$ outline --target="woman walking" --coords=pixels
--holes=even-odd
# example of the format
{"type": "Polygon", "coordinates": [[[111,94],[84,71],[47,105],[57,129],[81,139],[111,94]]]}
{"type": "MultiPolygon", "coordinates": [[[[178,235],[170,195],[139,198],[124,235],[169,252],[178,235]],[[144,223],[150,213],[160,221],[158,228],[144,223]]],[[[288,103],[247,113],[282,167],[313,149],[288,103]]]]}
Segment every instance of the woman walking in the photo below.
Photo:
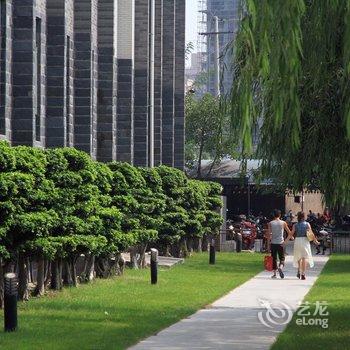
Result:
{"type": "MultiPolygon", "coordinates": [[[[298,221],[293,227],[291,232],[286,239],[285,242],[286,244],[293,236],[295,237],[294,244],[294,260],[293,265],[298,268],[297,277],[306,280],[305,272],[306,273],[307,262],[311,269],[314,265],[311,249],[310,242],[308,238],[308,230],[312,235],[311,225],[306,221],[305,212],[299,212],[297,216],[298,221]]],[[[318,243],[315,237],[314,241],[316,245],[318,243]]]]}

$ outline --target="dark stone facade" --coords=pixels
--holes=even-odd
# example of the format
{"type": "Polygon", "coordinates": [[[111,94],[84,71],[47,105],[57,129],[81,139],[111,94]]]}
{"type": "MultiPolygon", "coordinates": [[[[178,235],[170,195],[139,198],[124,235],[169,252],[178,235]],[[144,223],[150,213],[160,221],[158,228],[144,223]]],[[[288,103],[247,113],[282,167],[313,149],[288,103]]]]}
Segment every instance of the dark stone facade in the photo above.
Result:
{"type": "Polygon", "coordinates": [[[156,166],[162,164],[162,120],[163,106],[162,99],[163,57],[163,43],[162,39],[163,29],[163,2],[168,0],[156,0],[155,7],[155,40],[154,75],[154,163],[156,166]]]}
{"type": "Polygon", "coordinates": [[[175,8],[176,0],[166,0],[163,4],[163,55],[162,94],[162,163],[169,166],[174,166],[174,99],[175,81],[175,8]]]}
{"type": "Polygon", "coordinates": [[[75,147],[88,153],[95,159],[106,161],[116,160],[129,162],[140,167],[164,164],[184,168],[184,86],[185,0],[7,0],[1,2],[0,17],[1,48],[0,55],[0,139],[7,139],[14,145],[21,144],[40,147],[75,147]]]}
{"type": "Polygon", "coordinates": [[[126,2],[122,0],[118,0],[117,43],[117,154],[116,156],[117,160],[133,163],[134,151],[134,45],[134,32],[135,28],[134,23],[135,17],[134,4],[133,0],[126,2]]]}
{"type": "Polygon", "coordinates": [[[90,154],[94,160],[96,158],[97,128],[97,85],[98,81],[97,76],[98,63],[97,40],[97,0],[74,0],[74,36],[75,58],[74,63],[75,77],[74,81],[75,101],[74,132],[74,146],[78,149],[82,150],[90,154]]]}
{"type": "Polygon", "coordinates": [[[69,147],[73,146],[73,126],[74,104],[73,72],[74,54],[74,13],[73,0],[47,0],[47,30],[48,35],[47,42],[47,103],[46,126],[46,147],[69,147]]]}
{"type": "Polygon", "coordinates": [[[175,16],[176,20],[175,25],[175,81],[174,104],[174,167],[181,169],[183,169],[185,165],[185,151],[184,147],[185,143],[185,121],[184,98],[184,87],[185,83],[184,79],[185,57],[185,48],[184,44],[185,40],[185,27],[186,5],[186,0],[176,0],[176,9],[175,16]]]}
{"type": "Polygon", "coordinates": [[[0,1],[0,36],[1,40],[0,45],[0,139],[4,139],[11,140],[10,116],[12,113],[12,83],[11,85],[12,77],[12,42],[13,36],[12,25],[13,27],[12,18],[12,0],[5,1],[0,1]]]}
{"type": "Polygon", "coordinates": [[[134,165],[139,166],[149,166],[149,133],[148,129],[149,123],[149,42],[149,0],[137,0],[135,3],[135,38],[134,79],[134,165]]]}
{"type": "Polygon", "coordinates": [[[118,59],[117,62],[118,79],[117,92],[117,147],[116,154],[117,160],[133,163],[134,147],[134,122],[133,118],[134,114],[134,91],[133,87],[134,83],[134,69],[133,60],[129,59],[118,59]]]}
{"type": "Polygon", "coordinates": [[[34,2],[27,0],[13,0],[13,16],[12,75],[12,89],[13,95],[11,120],[12,136],[12,145],[18,145],[22,144],[33,146],[45,147],[46,94],[46,0],[38,0],[34,2]]]}
{"type": "Polygon", "coordinates": [[[117,76],[116,37],[117,33],[114,27],[114,19],[117,14],[116,0],[98,0],[98,88],[97,139],[97,159],[100,161],[111,161],[116,159],[116,118],[117,76]]]}

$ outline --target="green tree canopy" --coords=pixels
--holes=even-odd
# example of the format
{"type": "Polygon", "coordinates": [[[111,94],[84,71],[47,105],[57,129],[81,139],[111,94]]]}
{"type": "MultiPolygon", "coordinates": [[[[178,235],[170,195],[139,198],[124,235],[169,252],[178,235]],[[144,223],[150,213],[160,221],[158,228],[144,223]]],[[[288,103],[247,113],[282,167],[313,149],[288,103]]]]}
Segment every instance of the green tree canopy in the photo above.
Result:
{"type": "Polygon", "coordinates": [[[201,177],[201,161],[204,159],[210,159],[214,162],[218,161],[225,156],[232,156],[235,152],[235,143],[232,139],[227,125],[229,125],[229,115],[225,109],[221,108],[221,103],[220,99],[215,97],[208,93],[198,99],[195,95],[189,93],[186,97],[186,162],[188,167],[193,166],[195,162],[197,165],[197,177],[201,177]]]}
{"type": "Polygon", "coordinates": [[[317,186],[325,195],[326,202],[335,207],[350,203],[350,79],[350,3],[346,0],[289,0],[281,1],[259,0],[245,0],[244,5],[244,14],[235,44],[234,78],[231,96],[232,124],[233,130],[239,133],[242,140],[243,157],[253,156],[252,136],[257,124],[260,128],[260,138],[256,156],[262,160],[262,176],[274,178],[283,185],[298,190],[306,186],[317,186]]]}
{"type": "Polygon", "coordinates": [[[105,164],[92,160],[89,155],[73,148],[44,149],[22,146],[10,147],[8,143],[0,141],[0,309],[3,304],[4,280],[4,271],[14,269],[18,272],[20,299],[28,299],[32,284],[36,285],[33,294],[39,296],[45,293],[49,283],[51,289],[61,289],[62,285],[75,286],[79,282],[88,282],[96,276],[104,278],[121,273],[123,264],[121,252],[130,251],[133,266],[145,266],[145,250],[151,245],[155,247],[167,248],[173,245],[175,254],[180,254],[179,246],[185,246],[187,239],[217,232],[220,222],[216,217],[220,191],[216,193],[209,189],[205,183],[188,179],[183,171],[165,166],[154,168],[137,168],[127,163],[115,162],[105,164]]]}

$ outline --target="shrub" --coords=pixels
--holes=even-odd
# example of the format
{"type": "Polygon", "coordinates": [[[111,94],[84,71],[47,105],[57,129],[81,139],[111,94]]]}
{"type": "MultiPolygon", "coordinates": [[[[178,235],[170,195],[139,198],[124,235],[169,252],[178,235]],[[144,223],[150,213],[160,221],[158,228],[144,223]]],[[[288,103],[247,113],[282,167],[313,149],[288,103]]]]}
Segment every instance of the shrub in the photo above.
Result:
{"type": "MultiPolygon", "coordinates": [[[[187,244],[192,241],[217,232],[221,224],[221,218],[219,214],[221,186],[217,184],[188,179],[182,171],[165,166],[153,168],[136,168],[127,163],[115,162],[104,164],[92,160],[86,153],[70,148],[44,150],[27,146],[11,147],[5,142],[0,142],[0,264],[18,266],[20,299],[28,298],[28,261],[36,262],[37,266],[37,281],[34,293],[40,295],[44,293],[48,274],[51,288],[60,289],[63,283],[76,286],[77,281],[88,281],[96,274],[100,277],[107,277],[119,272],[118,267],[121,252],[130,250],[134,266],[144,266],[146,249],[152,244],[168,252],[178,255],[187,250],[187,244]],[[84,268],[78,277],[77,272],[77,262],[80,255],[84,256],[84,268]]],[[[0,306],[3,299],[0,294],[0,306]]]]}

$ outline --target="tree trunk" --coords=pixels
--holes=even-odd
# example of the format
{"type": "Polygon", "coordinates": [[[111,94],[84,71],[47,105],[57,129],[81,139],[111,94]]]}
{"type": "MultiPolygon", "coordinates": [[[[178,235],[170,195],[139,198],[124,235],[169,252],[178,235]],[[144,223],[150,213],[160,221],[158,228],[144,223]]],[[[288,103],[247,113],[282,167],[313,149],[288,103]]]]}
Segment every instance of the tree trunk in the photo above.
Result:
{"type": "Polygon", "coordinates": [[[71,273],[73,285],[75,288],[77,285],[77,281],[78,281],[77,277],[76,264],[78,258],[77,257],[73,257],[72,259],[71,257],[71,273]]]}
{"type": "Polygon", "coordinates": [[[180,242],[180,257],[185,258],[187,258],[189,255],[189,253],[187,245],[187,240],[186,238],[182,238],[180,242]]]}
{"type": "MultiPolygon", "coordinates": [[[[119,261],[121,258],[121,254],[117,254],[113,256],[113,258],[110,257],[108,260],[109,270],[109,276],[111,277],[122,274],[121,272],[120,274],[118,263],[119,265],[119,261]]],[[[124,262],[125,263],[123,259],[122,266],[124,262]]]]}
{"type": "Polygon", "coordinates": [[[56,290],[61,290],[62,288],[62,271],[61,264],[62,266],[61,260],[62,259],[58,258],[51,262],[51,286],[50,284],[51,289],[56,290]]]}
{"type": "Polygon", "coordinates": [[[191,237],[187,239],[187,247],[189,254],[189,256],[192,256],[194,249],[194,238],[191,237]]]}
{"type": "Polygon", "coordinates": [[[71,263],[69,260],[65,259],[63,263],[63,285],[66,286],[72,286],[74,285],[72,275],[71,263]]]}
{"type": "Polygon", "coordinates": [[[4,259],[0,258],[0,309],[3,309],[4,305],[4,273],[3,260],[4,259]]]}
{"type": "Polygon", "coordinates": [[[207,252],[208,250],[208,245],[209,243],[207,235],[204,235],[202,241],[202,251],[207,252]]]}
{"type": "Polygon", "coordinates": [[[201,173],[201,164],[203,153],[204,146],[204,142],[203,137],[204,139],[204,134],[202,130],[201,136],[201,140],[200,144],[198,160],[197,171],[197,178],[201,178],[202,174],[201,173]]]}
{"type": "Polygon", "coordinates": [[[175,242],[177,243],[172,244],[171,249],[171,254],[173,257],[180,258],[181,256],[181,241],[179,242],[175,242]]]}
{"type": "Polygon", "coordinates": [[[93,280],[95,276],[94,271],[95,270],[94,266],[95,262],[95,258],[94,256],[90,256],[88,260],[88,264],[87,275],[88,281],[92,281],[93,280]]]}
{"type": "Polygon", "coordinates": [[[202,251],[202,238],[196,238],[195,241],[195,251],[199,253],[203,252],[202,251]]]}
{"type": "Polygon", "coordinates": [[[37,262],[37,282],[36,287],[34,291],[34,295],[36,296],[40,296],[44,295],[45,291],[45,262],[43,258],[41,257],[40,257],[37,262]]]}
{"type": "Polygon", "coordinates": [[[210,164],[210,168],[206,176],[209,177],[217,160],[218,158],[218,157],[217,153],[216,153],[211,165],[210,164]]]}
{"type": "Polygon", "coordinates": [[[141,268],[145,268],[147,264],[146,263],[146,259],[145,255],[147,247],[147,244],[141,244],[138,248],[139,255],[138,262],[138,266],[141,268]]]}
{"type": "Polygon", "coordinates": [[[18,263],[18,300],[20,300],[24,301],[29,299],[28,280],[28,267],[27,262],[28,260],[21,254],[19,254],[18,263]]]}
{"type": "Polygon", "coordinates": [[[94,279],[95,261],[95,257],[92,255],[87,255],[86,257],[85,255],[85,260],[84,269],[81,278],[82,282],[88,282],[94,279]]]}
{"type": "Polygon", "coordinates": [[[166,245],[165,256],[167,257],[171,257],[171,252],[170,251],[171,249],[169,244],[166,245]]]}
{"type": "Polygon", "coordinates": [[[138,269],[139,268],[138,264],[137,249],[136,247],[131,247],[130,250],[130,267],[134,269],[138,269]]]}
{"type": "Polygon", "coordinates": [[[103,257],[97,257],[96,260],[95,266],[96,276],[100,278],[107,278],[111,276],[111,265],[109,261],[109,258],[103,257]]]}
{"type": "Polygon", "coordinates": [[[50,261],[45,259],[44,262],[44,272],[45,270],[44,279],[44,289],[46,290],[50,282],[51,276],[51,263],[50,261]]]}
{"type": "Polygon", "coordinates": [[[118,268],[118,272],[117,270],[118,275],[123,275],[125,268],[125,261],[121,254],[118,254],[118,260],[117,258],[118,268]]]}
{"type": "Polygon", "coordinates": [[[30,283],[34,283],[33,268],[33,263],[30,258],[27,259],[28,273],[28,282],[30,283]]]}

